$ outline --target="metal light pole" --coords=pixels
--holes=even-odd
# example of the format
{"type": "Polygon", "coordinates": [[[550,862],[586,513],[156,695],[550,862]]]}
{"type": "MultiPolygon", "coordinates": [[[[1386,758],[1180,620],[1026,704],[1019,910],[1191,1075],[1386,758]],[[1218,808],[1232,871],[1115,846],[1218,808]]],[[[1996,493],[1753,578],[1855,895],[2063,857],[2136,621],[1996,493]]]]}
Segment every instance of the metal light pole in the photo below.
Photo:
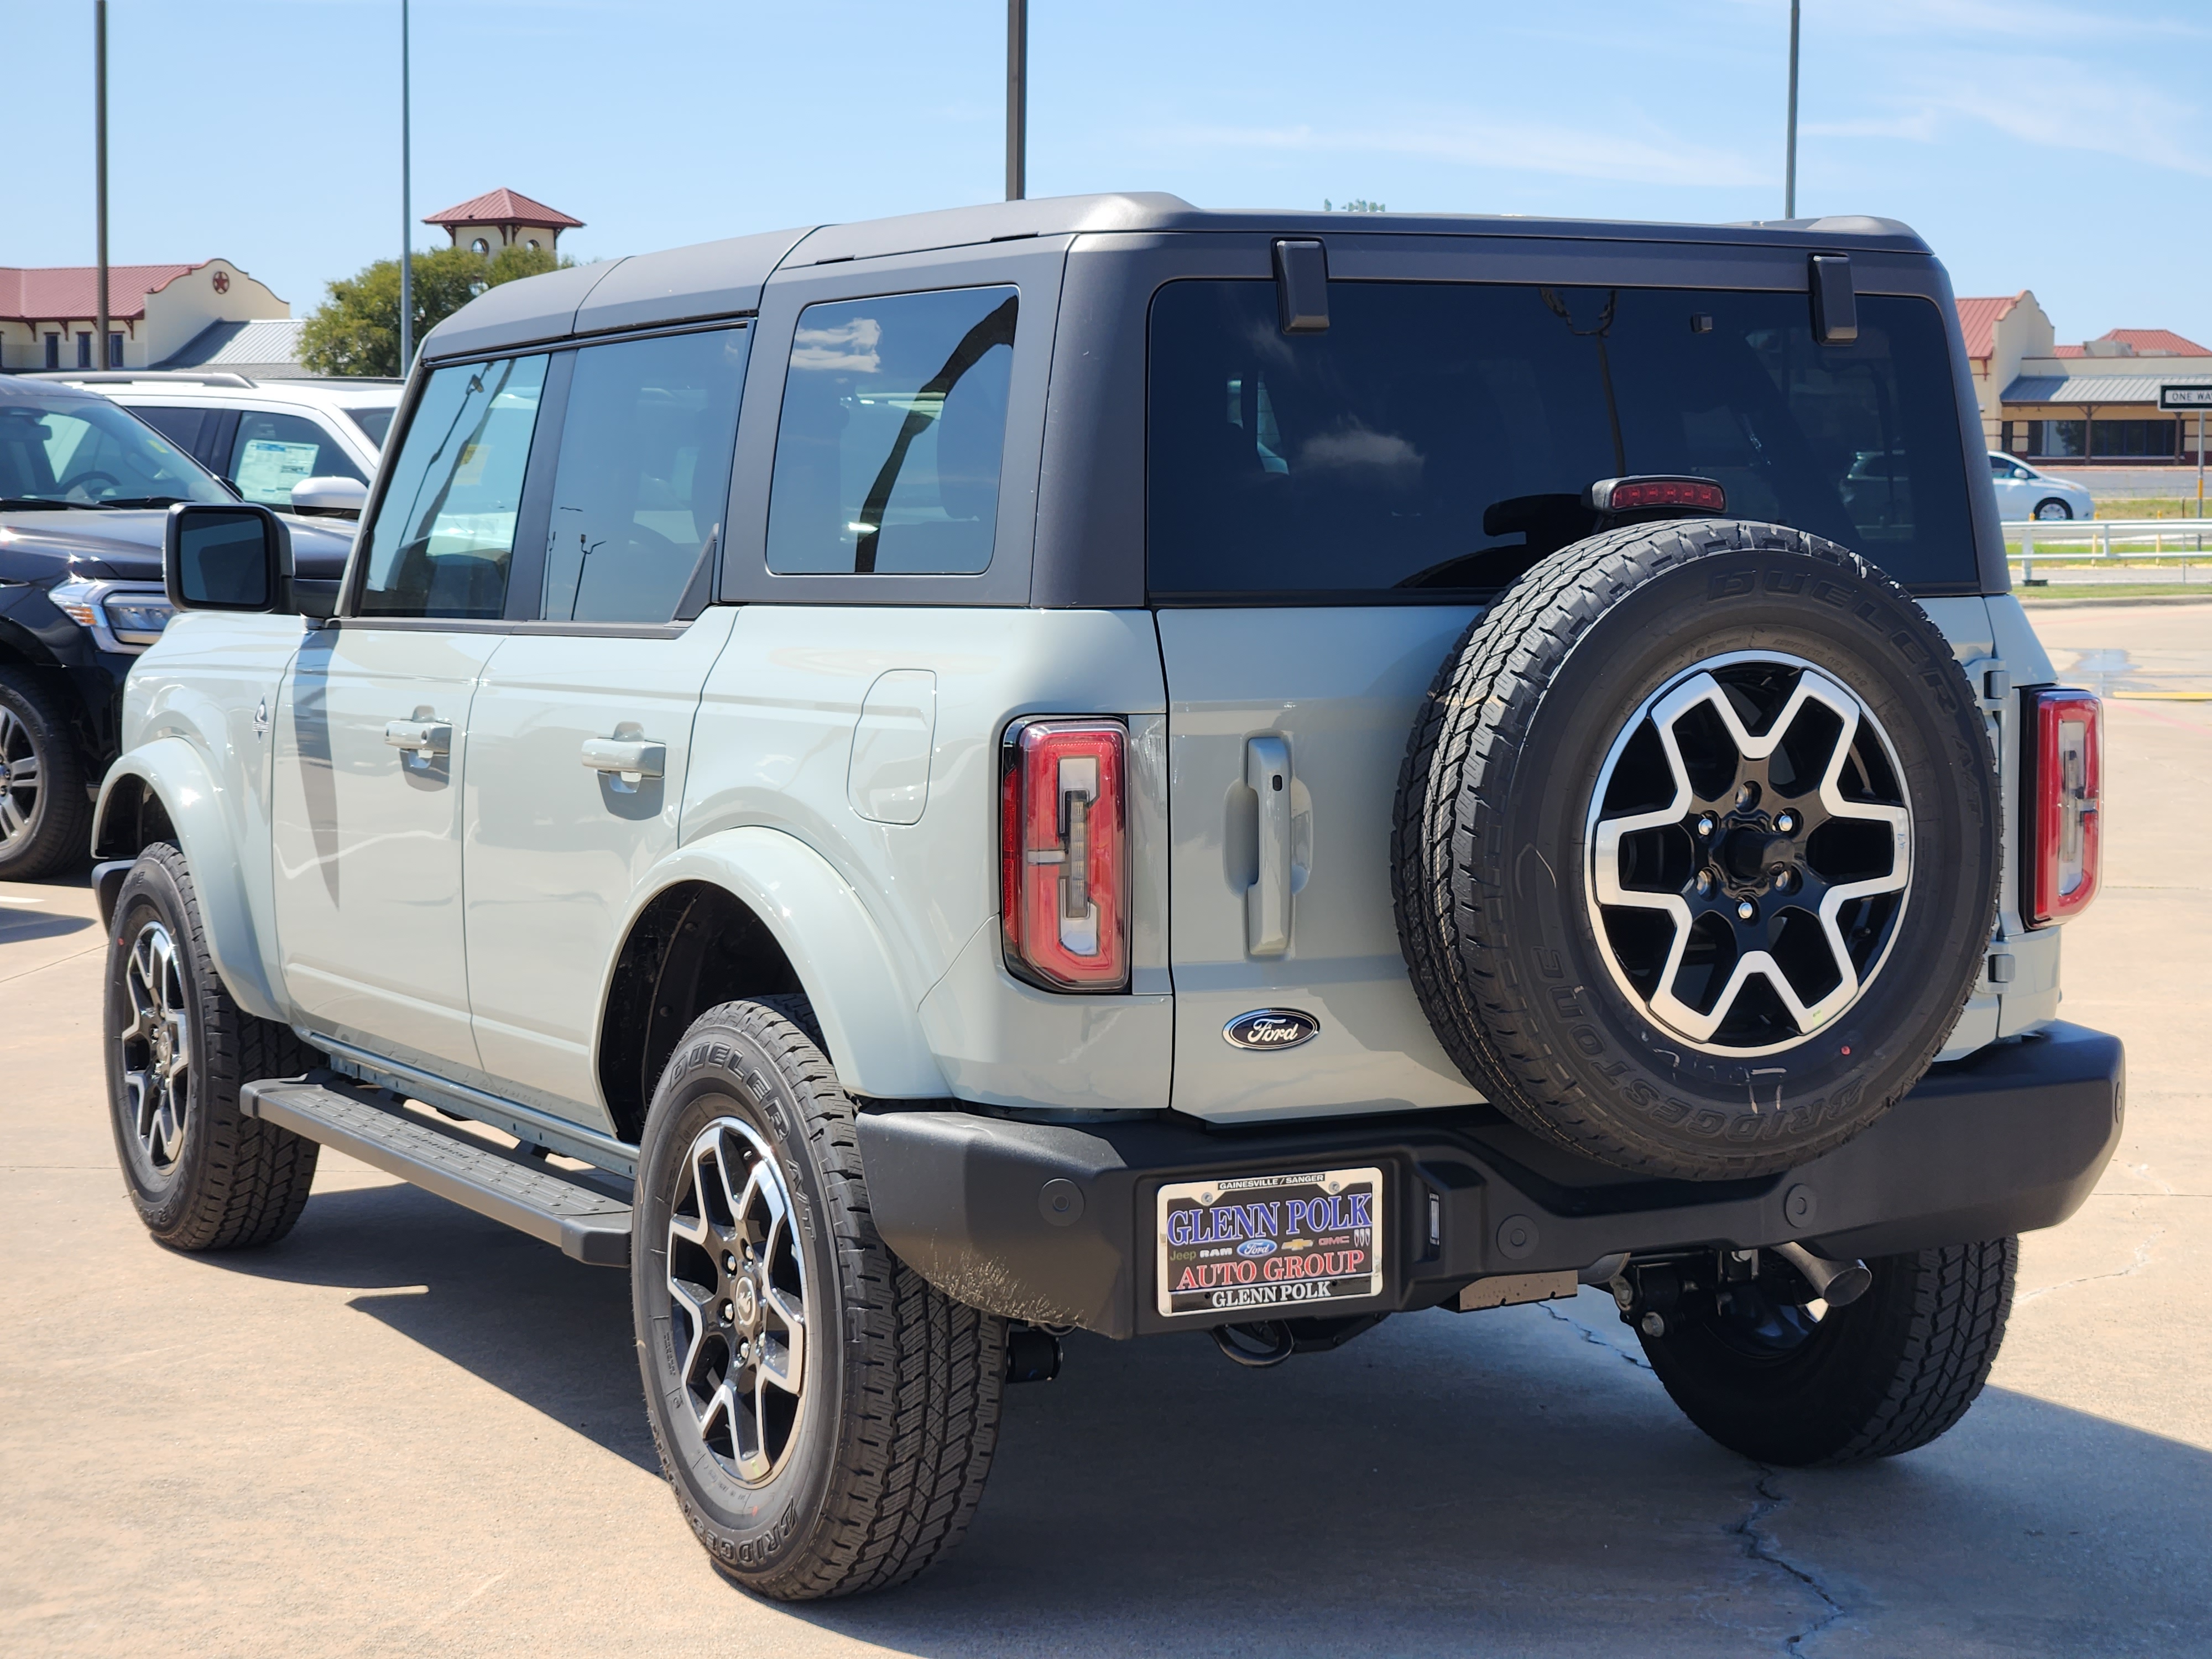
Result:
{"type": "Polygon", "coordinates": [[[1008,0],[1006,45],[1006,199],[1018,200],[1025,198],[1027,0],[1008,0]]]}
{"type": "Polygon", "coordinates": [[[408,374],[412,356],[411,206],[411,165],[410,154],[409,10],[408,0],[400,0],[402,33],[402,202],[403,232],[400,260],[399,370],[403,378],[408,374]]]}
{"type": "Polygon", "coordinates": [[[95,48],[96,294],[95,368],[108,368],[110,317],[107,176],[106,53],[106,0],[94,0],[95,48]]]}
{"type": "Polygon", "coordinates": [[[1785,220],[1796,217],[1796,204],[1801,0],[1790,0],[1788,82],[1785,195],[1785,220]]]}

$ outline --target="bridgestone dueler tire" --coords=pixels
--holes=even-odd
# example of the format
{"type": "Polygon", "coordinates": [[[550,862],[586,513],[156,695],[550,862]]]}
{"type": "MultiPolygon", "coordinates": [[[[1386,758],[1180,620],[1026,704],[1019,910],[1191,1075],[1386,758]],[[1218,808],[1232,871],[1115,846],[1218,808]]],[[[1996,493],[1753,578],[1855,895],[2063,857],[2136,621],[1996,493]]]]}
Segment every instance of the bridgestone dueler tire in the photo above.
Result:
{"type": "Polygon", "coordinates": [[[158,1242],[180,1251],[196,1252],[264,1246],[283,1237],[296,1223],[309,1197],[319,1150],[318,1143],[239,1112],[239,1090],[247,1081],[302,1074],[322,1060],[288,1027],[249,1014],[237,1006],[215,971],[189,866],[176,846],[160,842],[143,849],[119,889],[109,940],[103,1045],[111,1103],[111,1124],[127,1190],[142,1222],[158,1242]],[[167,1170],[156,1166],[138,1136],[126,1088],[121,1032],[130,1016],[125,979],[129,952],[148,923],[157,923],[174,942],[191,1047],[181,1154],[167,1170]]]}
{"type": "Polygon", "coordinates": [[[633,1273],[635,1323],[649,1419],[664,1469],[687,1519],[719,1571],[744,1589],[786,1601],[812,1600],[884,1588],[908,1579],[957,1546],[978,1504],[995,1445],[1004,1376],[1006,1324],[936,1291],[889,1251],[872,1225],[851,1103],[824,1055],[805,1000],[793,995],[722,1004],[698,1018],[676,1048],[655,1091],[640,1149],[633,1273]],[[679,1325],[667,1286],[671,1224],[680,1169],[702,1131],[726,1116],[750,1124],[773,1148],[799,1222],[809,1310],[802,1406],[787,1458],[762,1484],[748,1486],[707,1444],[684,1395],[679,1325]]]}
{"type": "Polygon", "coordinates": [[[2001,1345],[2012,1302],[2018,1259],[2017,1239],[2007,1238],[1875,1259],[1872,1285],[1857,1301],[1827,1313],[1798,1348],[1771,1358],[1730,1345],[1714,1318],[1674,1320],[1663,1337],[1638,1336],[1663,1387],[1688,1418],[1717,1442],[1756,1462],[1788,1466],[1852,1463],[1910,1451],[1933,1441],[1956,1424],[1978,1396],[2001,1345]]]}
{"type": "Polygon", "coordinates": [[[1493,1103],[1534,1132],[1609,1164],[1657,1176],[1728,1178],[1776,1173],[1833,1149],[1879,1118],[1922,1077],[1978,981],[1994,920],[1999,870],[1997,781],[1981,709],[1942,635],[1912,598],[1873,566],[1838,545],[1778,526],[1693,520],[1609,531],[1550,555],[1483,616],[1445,660],[1417,719],[1399,784],[1393,844],[1394,895],[1401,945],[1419,1001],[1445,1050],[1493,1103]],[[1735,652],[1778,653],[1818,666],[1875,714],[1894,747],[1911,814],[1910,884],[1885,957],[1849,1008],[1793,1046],[1744,1058],[1683,1042],[1622,989],[1591,914],[1588,815],[1606,755],[1647,699],[1696,665],[1735,652]]]}

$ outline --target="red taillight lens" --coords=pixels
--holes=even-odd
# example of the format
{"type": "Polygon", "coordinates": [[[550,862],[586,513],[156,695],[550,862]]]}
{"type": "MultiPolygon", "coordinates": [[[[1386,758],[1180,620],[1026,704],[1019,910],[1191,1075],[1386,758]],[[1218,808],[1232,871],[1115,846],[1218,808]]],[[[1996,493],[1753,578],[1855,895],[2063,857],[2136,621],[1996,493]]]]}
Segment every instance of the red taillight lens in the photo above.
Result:
{"type": "Polygon", "coordinates": [[[2028,759],[2025,814],[2027,828],[2022,901],[2029,927],[2040,927],[2066,921],[2085,910],[2098,890],[2100,868],[2101,703],[2094,694],[2073,690],[2048,690],[2027,692],[2028,722],[2022,745],[2028,759]]]}
{"type": "Polygon", "coordinates": [[[1647,476],[1603,480],[1592,486],[1589,495],[1589,504],[1600,512],[1621,512],[1662,507],[1686,507],[1717,514],[1726,511],[1726,489],[1717,481],[1699,477],[1647,476]]]}
{"type": "Polygon", "coordinates": [[[1125,989],[1128,978],[1124,726],[1113,721],[1042,720],[1019,723],[1007,732],[1003,763],[1000,837],[1002,909],[1006,961],[1017,975],[1048,988],[1099,992],[1125,989]]]}

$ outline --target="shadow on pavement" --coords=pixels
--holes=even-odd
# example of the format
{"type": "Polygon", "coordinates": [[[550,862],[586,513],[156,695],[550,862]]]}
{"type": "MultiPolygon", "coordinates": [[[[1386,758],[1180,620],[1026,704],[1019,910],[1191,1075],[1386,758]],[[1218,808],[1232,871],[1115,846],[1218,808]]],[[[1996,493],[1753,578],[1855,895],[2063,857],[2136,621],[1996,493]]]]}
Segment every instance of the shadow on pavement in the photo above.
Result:
{"type": "Polygon", "coordinates": [[[60,936],[97,927],[96,918],[52,915],[33,911],[0,909],[0,946],[40,939],[60,936]]]}
{"type": "MultiPolygon", "coordinates": [[[[965,1547],[910,1586],[886,1595],[787,1609],[805,1622],[902,1653],[942,1656],[1165,1647],[1218,1652],[1493,1650],[1572,1654],[1609,1642],[1621,1651],[2050,1653],[2205,1652],[2212,1455],[2171,1440],[1995,1388],[1944,1441],[1910,1456],[1848,1471],[1764,1470],[1714,1446],[1678,1415],[1598,1294],[1574,1303],[1466,1316],[1432,1312],[1393,1321],[1343,1349],[1256,1374],[1231,1367],[1201,1335],[1118,1344],[1077,1334],[1059,1382],[1010,1389],[996,1472],[965,1547]]],[[[318,1193],[294,1237],[270,1251],[207,1261],[253,1276],[357,1290],[352,1306],[657,1476],[630,1342],[627,1274],[574,1264],[548,1248],[404,1186],[318,1193]]]]}

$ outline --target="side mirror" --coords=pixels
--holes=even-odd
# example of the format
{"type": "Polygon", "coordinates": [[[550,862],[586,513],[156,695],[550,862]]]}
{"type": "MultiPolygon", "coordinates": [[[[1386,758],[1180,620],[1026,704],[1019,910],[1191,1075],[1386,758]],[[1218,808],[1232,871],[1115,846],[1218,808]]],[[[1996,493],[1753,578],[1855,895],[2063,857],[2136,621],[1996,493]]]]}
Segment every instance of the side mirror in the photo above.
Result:
{"type": "Polygon", "coordinates": [[[249,503],[222,505],[181,503],[170,507],[164,530],[163,570],[167,598],[177,610],[272,611],[288,608],[292,561],[289,531],[269,508],[249,503]]]}
{"type": "Polygon", "coordinates": [[[358,520],[367,498],[367,486],[356,479],[340,476],[307,477],[293,486],[290,494],[291,510],[304,516],[331,516],[358,520]]]}

